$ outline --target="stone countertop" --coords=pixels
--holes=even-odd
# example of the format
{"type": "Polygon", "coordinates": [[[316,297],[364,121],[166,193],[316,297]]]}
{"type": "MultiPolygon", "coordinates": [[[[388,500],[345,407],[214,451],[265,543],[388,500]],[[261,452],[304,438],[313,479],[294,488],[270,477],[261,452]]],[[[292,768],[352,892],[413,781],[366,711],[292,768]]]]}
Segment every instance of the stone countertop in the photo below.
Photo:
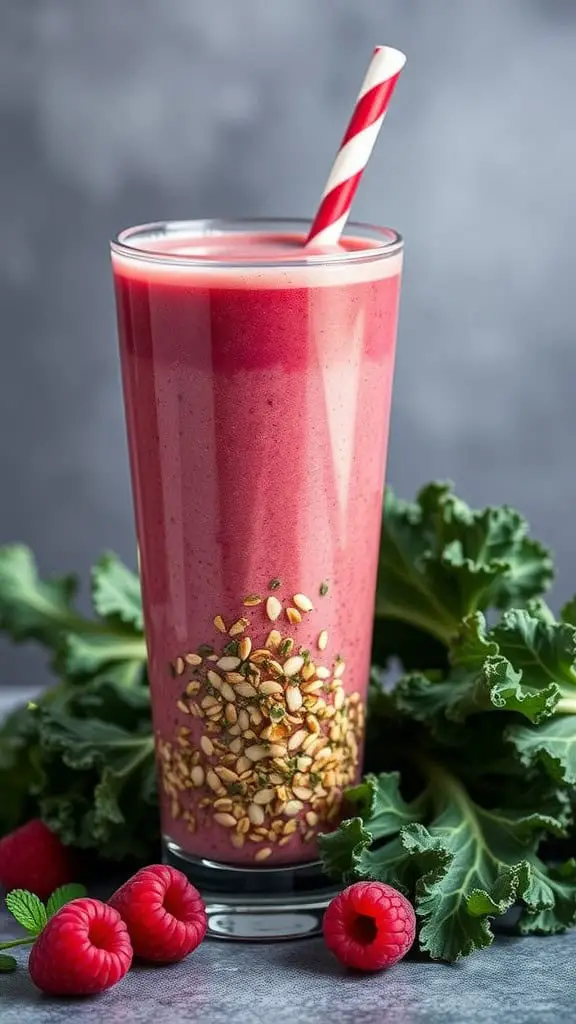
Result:
{"type": "MultiPolygon", "coordinates": [[[[86,1000],[50,1000],[36,991],[26,971],[26,951],[12,950],[19,962],[18,972],[0,975],[0,1024],[64,1024],[71,1019],[79,1024],[178,1024],[188,1021],[217,1024],[311,1024],[325,1017],[332,1024],[497,1024],[567,1024],[575,1019],[576,977],[576,933],[561,936],[523,939],[500,935],[494,946],[455,966],[406,960],[387,972],[366,977],[344,972],[318,939],[263,945],[207,941],[185,962],[171,967],[135,967],[120,985],[99,997],[86,1000]]],[[[0,916],[0,938],[15,938],[17,930],[4,912],[0,916]]]]}
{"type": "MultiPolygon", "coordinates": [[[[185,962],[171,967],[135,967],[121,984],[100,997],[87,1000],[59,1000],[43,997],[33,986],[26,970],[27,948],[12,950],[20,965],[17,973],[0,975],[0,1024],[101,1024],[177,1024],[195,1020],[207,1024],[313,1024],[324,1017],[332,1024],[496,1024],[568,1024],[576,1019],[576,931],[562,936],[523,939],[500,934],[493,946],[454,966],[407,960],[385,973],[365,977],[344,972],[318,939],[264,945],[207,941],[185,962]]],[[[0,911],[0,941],[18,937],[18,928],[5,911],[0,911]]],[[[0,713],[29,694],[5,691],[0,694],[0,713]]]]}

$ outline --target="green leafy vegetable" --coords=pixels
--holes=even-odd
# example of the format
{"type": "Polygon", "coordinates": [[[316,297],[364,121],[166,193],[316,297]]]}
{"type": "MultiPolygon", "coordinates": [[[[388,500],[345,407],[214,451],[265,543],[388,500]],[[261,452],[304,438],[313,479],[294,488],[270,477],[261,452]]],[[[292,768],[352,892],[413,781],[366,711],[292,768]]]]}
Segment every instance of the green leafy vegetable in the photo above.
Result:
{"type": "Polygon", "coordinates": [[[46,909],[39,897],[32,893],[21,889],[15,889],[8,893],[5,900],[8,909],[17,922],[33,936],[37,936],[45,926],[47,919],[46,909]]]}
{"type": "Polygon", "coordinates": [[[140,584],[138,577],[124,566],[114,554],[108,553],[102,556],[92,570],[92,597],[95,610],[101,617],[110,619],[115,616],[138,632],[143,631],[143,621],[140,584]]]}
{"type": "Polygon", "coordinates": [[[433,483],[422,489],[414,503],[403,501],[388,489],[385,502],[376,609],[377,630],[382,619],[398,620],[412,625],[447,644],[459,630],[461,620],[473,612],[519,605],[545,592],[551,582],[553,570],[549,554],[544,547],[527,537],[527,522],[515,511],[506,506],[475,511],[470,508],[453,494],[450,485],[433,483]]]}

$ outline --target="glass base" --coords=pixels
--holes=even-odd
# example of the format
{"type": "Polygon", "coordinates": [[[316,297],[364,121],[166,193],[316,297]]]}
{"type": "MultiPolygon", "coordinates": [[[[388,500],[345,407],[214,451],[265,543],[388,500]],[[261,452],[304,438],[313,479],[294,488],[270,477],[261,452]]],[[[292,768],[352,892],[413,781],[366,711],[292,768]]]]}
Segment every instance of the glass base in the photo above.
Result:
{"type": "Polygon", "coordinates": [[[328,882],[318,861],[293,867],[264,868],[236,867],[192,856],[183,850],[169,838],[163,837],[163,862],[181,870],[200,891],[206,904],[209,937],[233,941],[266,942],[311,937],[321,932],[323,912],[339,890],[328,882]]]}

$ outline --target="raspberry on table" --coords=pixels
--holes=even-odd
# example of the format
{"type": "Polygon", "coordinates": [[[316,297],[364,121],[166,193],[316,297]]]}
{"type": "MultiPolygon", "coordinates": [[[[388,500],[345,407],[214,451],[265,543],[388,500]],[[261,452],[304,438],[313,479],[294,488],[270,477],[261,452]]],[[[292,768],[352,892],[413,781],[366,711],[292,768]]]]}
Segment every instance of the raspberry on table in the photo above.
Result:
{"type": "Polygon", "coordinates": [[[323,934],[327,946],[345,966],[365,971],[376,971],[393,965],[405,956],[414,941],[416,926],[415,912],[410,902],[399,892],[391,886],[378,882],[360,882],[349,886],[332,900],[324,915],[323,934]]]}
{"type": "Polygon", "coordinates": [[[142,869],[117,890],[108,903],[120,913],[127,925],[135,955],[143,959],[154,962],[175,962],[184,958],[202,942],[207,928],[205,906],[199,893],[182,872],[166,865],[153,865],[142,869]]]}
{"type": "Polygon", "coordinates": [[[6,890],[23,889],[33,892],[42,899],[46,899],[54,890],[65,884],[73,881],[73,861],[70,849],[64,846],[58,837],[39,819],[33,819],[0,840],[0,883],[6,890]]]}
{"type": "Polygon", "coordinates": [[[43,992],[53,995],[81,996],[100,993],[116,984],[126,975],[132,963],[133,953],[127,929],[118,912],[98,899],[81,898],[72,901],[61,908],[48,922],[32,948],[29,960],[29,971],[33,982],[43,992]]]}

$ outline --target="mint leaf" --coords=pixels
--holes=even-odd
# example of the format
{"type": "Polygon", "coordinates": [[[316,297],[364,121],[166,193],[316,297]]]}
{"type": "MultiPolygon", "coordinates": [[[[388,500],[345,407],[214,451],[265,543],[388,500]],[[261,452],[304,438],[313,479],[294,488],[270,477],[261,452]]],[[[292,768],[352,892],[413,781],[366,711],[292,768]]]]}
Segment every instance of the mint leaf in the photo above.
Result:
{"type": "Polygon", "coordinates": [[[87,890],[83,885],[75,883],[71,883],[62,886],[55,890],[49,897],[46,907],[47,917],[50,918],[60,909],[65,905],[75,899],[81,898],[87,896],[87,890]]]}
{"type": "Polygon", "coordinates": [[[472,612],[492,607],[507,608],[513,603],[523,604],[545,592],[551,581],[553,572],[550,556],[542,546],[527,537],[527,523],[515,510],[506,507],[473,510],[454,495],[449,484],[430,484],[419,493],[414,503],[402,501],[388,488],[386,495],[379,565],[376,618],[401,620],[447,644],[458,631],[460,621],[472,612]]]}
{"type": "Polygon", "coordinates": [[[92,595],[94,607],[97,613],[104,618],[116,618],[140,633],[143,629],[143,620],[140,582],[137,575],[132,572],[112,553],[105,553],[92,569],[92,595]]]}
{"type": "Polygon", "coordinates": [[[7,632],[15,642],[33,639],[52,647],[56,646],[63,631],[76,628],[80,620],[72,604],[77,588],[77,578],[72,575],[46,580],[40,578],[33,555],[29,549],[21,545],[0,547],[0,629],[7,632]]]}
{"type": "Polygon", "coordinates": [[[554,781],[576,787],[576,715],[556,716],[536,729],[520,725],[511,726],[506,733],[507,739],[512,743],[522,765],[530,769],[541,763],[554,781]]]}
{"type": "Polygon", "coordinates": [[[0,953],[0,973],[6,973],[13,972],[17,967],[17,962],[15,958],[9,955],[0,953]]]}
{"type": "Polygon", "coordinates": [[[47,923],[46,909],[38,896],[25,890],[15,889],[6,895],[5,902],[8,909],[17,922],[25,928],[31,935],[35,936],[39,934],[47,923]]]}

